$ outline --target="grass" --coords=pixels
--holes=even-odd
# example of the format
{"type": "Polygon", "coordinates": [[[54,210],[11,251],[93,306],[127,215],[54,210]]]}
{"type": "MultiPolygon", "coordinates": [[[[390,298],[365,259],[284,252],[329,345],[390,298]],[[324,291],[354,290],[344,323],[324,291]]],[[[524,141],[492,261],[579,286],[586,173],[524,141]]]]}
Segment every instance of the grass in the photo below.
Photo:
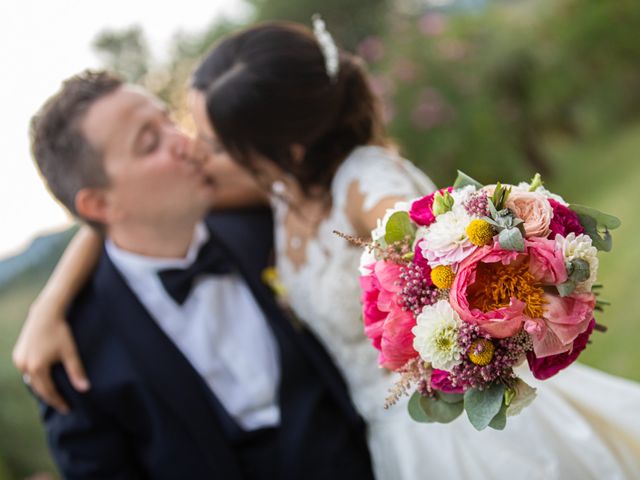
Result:
{"type": "Polygon", "coordinates": [[[638,159],[640,148],[640,125],[635,125],[614,136],[604,139],[595,139],[576,145],[555,145],[552,149],[556,162],[554,180],[548,187],[561,193],[569,202],[585,204],[621,218],[622,226],[613,232],[614,247],[612,252],[601,254],[598,282],[605,285],[601,297],[613,303],[596,319],[608,327],[606,334],[594,333],[591,344],[580,358],[582,362],[614,374],[640,381],[640,350],[637,345],[640,340],[640,292],[636,291],[640,283],[640,249],[637,244],[640,237],[640,216],[637,209],[640,204],[640,163],[638,159]]]}

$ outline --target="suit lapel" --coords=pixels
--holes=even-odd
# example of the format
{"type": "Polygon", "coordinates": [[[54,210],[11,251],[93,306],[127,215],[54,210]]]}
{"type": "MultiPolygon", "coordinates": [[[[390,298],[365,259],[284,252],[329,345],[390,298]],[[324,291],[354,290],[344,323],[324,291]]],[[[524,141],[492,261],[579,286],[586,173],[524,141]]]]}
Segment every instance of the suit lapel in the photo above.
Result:
{"type": "MultiPolygon", "coordinates": [[[[273,246],[273,227],[272,218],[268,210],[258,210],[254,211],[227,213],[211,215],[206,219],[212,237],[219,241],[243,276],[270,323],[275,335],[285,336],[280,340],[297,344],[304,355],[308,359],[348,418],[355,424],[360,424],[361,420],[352,404],[343,380],[335,365],[321,345],[307,332],[296,332],[289,317],[278,305],[269,288],[261,281],[261,273],[267,265],[267,260],[273,246]]],[[[285,366],[281,365],[281,371],[285,372],[285,366]]]]}
{"type": "Polygon", "coordinates": [[[221,472],[228,468],[225,478],[240,478],[239,470],[232,460],[233,455],[225,439],[224,433],[205,389],[204,381],[176,346],[159,327],[127,285],[120,273],[104,253],[96,275],[96,284],[104,303],[101,308],[126,346],[143,379],[161,402],[165,403],[173,413],[187,428],[197,444],[201,449],[203,458],[213,472],[221,472]]]}

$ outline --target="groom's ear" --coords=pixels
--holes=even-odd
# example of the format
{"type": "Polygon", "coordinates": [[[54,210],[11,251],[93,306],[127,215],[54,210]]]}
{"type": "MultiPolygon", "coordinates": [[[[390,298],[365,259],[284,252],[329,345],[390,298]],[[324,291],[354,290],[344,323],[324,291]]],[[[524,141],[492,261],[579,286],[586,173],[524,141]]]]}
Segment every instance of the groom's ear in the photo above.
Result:
{"type": "Polygon", "coordinates": [[[74,203],[77,214],[84,219],[100,223],[100,224],[109,225],[111,216],[109,207],[108,195],[105,189],[99,188],[83,188],[77,192],[74,203]]]}

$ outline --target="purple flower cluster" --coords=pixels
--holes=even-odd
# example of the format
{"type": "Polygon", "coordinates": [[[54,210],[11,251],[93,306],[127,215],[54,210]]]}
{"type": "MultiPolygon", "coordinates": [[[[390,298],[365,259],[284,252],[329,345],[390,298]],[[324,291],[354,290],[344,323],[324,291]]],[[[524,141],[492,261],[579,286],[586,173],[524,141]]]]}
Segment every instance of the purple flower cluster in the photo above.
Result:
{"type": "Polygon", "coordinates": [[[492,342],[495,348],[494,354],[489,364],[483,366],[475,364],[470,360],[467,354],[463,355],[463,362],[454,367],[450,375],[451,384],[465,389],[472,388],[481,390],[496,381],[510,383],[517,378],[513,371],[513,367],[523,361],[527,352],[533,348],[529,335],[523,331],[514,336],[501,339],[491,339],[490,335],[484,334],[478,326],[464,322],[459,331],[459,343],[465,353],[469,351],[474,341],[484,338],[492,342]]]}
{"type": "Polygon", "coordinates": [[[404,311],[410,311],[414,316],[418,316],[422,310],[424,306],[434,304],[438,298],[438,289],[433,286],[430,280],[430,270],[428,266],[423,266],[413,263],[401,267],[399,278],[399,284],[400,288],[399,295],[399,304],[404,311]]]}
{"type": "Polygon", "coordinates": [[[466,211],[470,216],[481,217],[489,215],[488,202],[488,197],[484,191],[478,191],[471,194],[469,198],[465,201],[463,205],[466,211]]]}

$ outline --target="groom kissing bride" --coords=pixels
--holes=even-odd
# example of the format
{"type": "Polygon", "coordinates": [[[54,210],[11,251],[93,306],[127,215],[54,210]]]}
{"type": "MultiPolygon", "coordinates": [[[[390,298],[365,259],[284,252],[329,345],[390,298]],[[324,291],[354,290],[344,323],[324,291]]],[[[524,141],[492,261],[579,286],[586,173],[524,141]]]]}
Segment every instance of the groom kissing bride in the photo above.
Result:
{"type": "Polygon", "coordinates": [[[260,277],[271,253],[272,229],[270,213],[264,209],[207,214],[214,188],[191,157],[191,141],[175,128],[157,98],[106,73],[84,73],[69,79],[33,120],[32,135],[34,157],[52,193],[70,210],[102,232],[105,246],[96,268],[68,311],[68,320],[92,387],[86,394],[75,391],[61,367],[54,368],[54,379],[72,411],[65,415],[45,405],[43,416],[51,449],[64,477],[74,478],[364,479],[372,477],[363,424],[350,401],[342,378],[324,350],[307,331],[294,328],[260,277]]]}

